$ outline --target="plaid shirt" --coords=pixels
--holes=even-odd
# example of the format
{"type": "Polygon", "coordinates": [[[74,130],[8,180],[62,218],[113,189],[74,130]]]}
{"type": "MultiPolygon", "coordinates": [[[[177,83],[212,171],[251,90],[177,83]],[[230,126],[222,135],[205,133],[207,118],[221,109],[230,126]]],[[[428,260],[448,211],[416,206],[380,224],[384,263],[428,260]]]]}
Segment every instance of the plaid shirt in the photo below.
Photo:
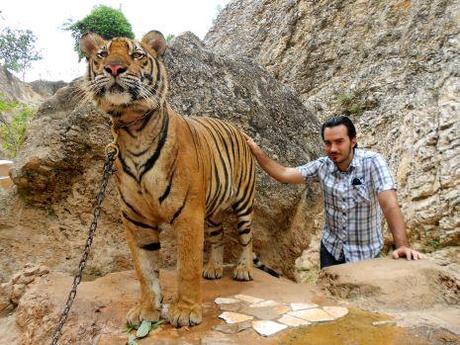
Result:
{"type": "Polygon", "coordinates": [[[379,154],[355,148],[354,156],[349,168],[346,172],[340,172],[334,162],[327,157],[320,158],[297,168],[308,182],[318,181],[323,188],[325,215],[326,221],[324,227],[322,242],[328,251],[338,260],[345,258],[345,262],[353,262],[376,257],[380,252],[383,245],[383,238],[381,228],[381,219],[382,213],[377,198],[377,194],[385,190],[396,189],[394,180],[386,162],[379,154]]]}

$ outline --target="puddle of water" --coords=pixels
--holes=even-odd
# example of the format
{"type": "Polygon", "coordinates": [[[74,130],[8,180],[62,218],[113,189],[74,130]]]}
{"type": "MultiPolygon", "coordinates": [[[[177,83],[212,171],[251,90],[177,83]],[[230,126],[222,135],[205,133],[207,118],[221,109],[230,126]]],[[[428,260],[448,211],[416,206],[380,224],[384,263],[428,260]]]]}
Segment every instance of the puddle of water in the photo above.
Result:
{"type": "Polygon", "coordinates": [[[431,345],[426,339],[418,337],[404,329],[391,324],[375,326],[371,323],[386,320],[392,320],[387,315],[368,312],[353,308],[350,308],[349,314],[343,318],[334,322],[322,323],[310,326],[298,328],[288,332],[280,339],[278,345],[407,345],[410,338],[410,345],[431,345]]]}

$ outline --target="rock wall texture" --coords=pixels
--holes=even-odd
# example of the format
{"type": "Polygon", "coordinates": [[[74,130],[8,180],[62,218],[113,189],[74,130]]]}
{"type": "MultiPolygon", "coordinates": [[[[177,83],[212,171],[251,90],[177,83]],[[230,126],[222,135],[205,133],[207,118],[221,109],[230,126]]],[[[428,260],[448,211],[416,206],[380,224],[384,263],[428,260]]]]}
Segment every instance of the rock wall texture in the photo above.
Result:
{"type": "Polygon", "coordinates": [[[43,100],[43,96],[35,91],[30,85],[20,80],[16,77],[4,67],[0,65],[0,93],[1,97],[9,101],[19,101],[28,104],[32,105],[36,105],[40,104],[43,100]]]}
{"type": "MultiPolygon", "coordinates": [[[[70,272],[76,269],[90,222],[91,207],[98,188],[104,156],[104,146],[110,142],[110,120],[84,101],[77,82],[61,89],[41,106],[31,125],[24,147],[16,159],[11,174],[20,198],[15,198],[14,191],[0,198],[0,250],[10,255],[0,258],[0,281],[27,262],[43,263],[54,269],[70,272]]],[[[319,120],[307,110],[293,92],[248,59],[235,59],[218,56],[205,48],[200,40],[188,32],[173,41],[164,59],[170,73],[170,103],[180,114],[214,116],[231,121],[269,148],[272,154],[286,164],[298,164],[316,158],[320,152],[318,140],[319,120]]],[[[259,172],[257,202],[255,209],[255,248],[265,262],[292,278],[295,260],[309,243],[311,234],[317,232],[320,224],[316,220],[321,208],[317,191],[309,189],[305,194],[301,187],[280,185],[259,172]]],[[[86,272],[91,277],[130,267],[130,260],[120,220],[115,186],[110,182],[94,244],[93,257],[86,272]]],[[[167,266],[175,261],[174,232],[168,230],[162,236],[162,255],[167,266]]],[[[236,232],[228,228],[226,260],[234,258],[239,249],[235,246],[236,232]]]]}
{"type": "Polygon", "coordinates": [[[32,82],[31,81],[30,85],[34,91],[45,97],[48,97],[56,93],[56,91],[63,87],[68,85],[69,84],[63,81],[51,81],[41,80],[37,80],[32,82]]]}
{"type": "Polygon", "coordinates": [[[265,0],[261,1],[235,0],[224,9],[205,38],[205,44],[220,54],[237,58],[248,57],[265,67],[274,77],[298,92],[306,108],[322,120],[335,113],[345,113],[353,118],[358,128],[358,139],[360,146],[382,153],[389,161],[399,186],[399,198],[412,240],[430,251],[441,246],[460,244],[459,194],[460,172],[460,156],[459,141],[460,125],[459,30],[460,6],[457,0],[428,0],[350,1],[336,0],[304,1],[265,0]]]}

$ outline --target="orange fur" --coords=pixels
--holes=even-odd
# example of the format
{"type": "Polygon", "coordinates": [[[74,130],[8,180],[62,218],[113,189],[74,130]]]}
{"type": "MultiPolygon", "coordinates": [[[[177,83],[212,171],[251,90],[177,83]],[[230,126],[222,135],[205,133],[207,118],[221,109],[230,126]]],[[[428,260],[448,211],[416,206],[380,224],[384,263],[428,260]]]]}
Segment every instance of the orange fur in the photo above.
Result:
{"type": "Polygon", "coordinates": [[[166,47],[163,35],[154,31],[144,36],[141,43],[124,38],[117,38],[107,42],[97,35],[89,34],[82,38],[80,46],[88,58],[87,92],[95,100],[98,107],[112,116],[114,137],[120,152],[115,164],[117,185],[119,192],[125,231],[140,285],[141,294],[138,304],[129,311],[128,318],[129,323],[138,323],[144,320],[158,320],[161,306],[161,290],[159,286],[159,233],[164,225],[171,224],[177,233],[177,270],[178,288],[177,299],[169,310],[169,320],[174,326],[194,325],[200,323],[202,318],[200,280],[202,275],[209,279],[219,279],[222,275],[223,252],[222,245],[223,233],[222,222],[223,212],[232,207],[239,219],[240,241],[243,247],[241,256],[233,275],[236,280],[252,280],[252,236],[251,229],[255,179],[255,170],[253,158],[242,134],[233,126],[217,119],[201,118],[185,118],[174,112],[166,102],[168,84],[166,70],[160,58],[166,47]],[[203,272],[203,246],[205,225],[211,242],[210,259],[203,272]]]}

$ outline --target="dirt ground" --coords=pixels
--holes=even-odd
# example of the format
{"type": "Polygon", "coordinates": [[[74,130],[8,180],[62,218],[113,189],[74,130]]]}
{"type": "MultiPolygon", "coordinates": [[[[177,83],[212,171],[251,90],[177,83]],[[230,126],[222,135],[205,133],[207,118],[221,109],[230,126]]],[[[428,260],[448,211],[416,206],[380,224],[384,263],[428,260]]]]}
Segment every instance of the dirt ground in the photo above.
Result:
{"type": "MultiPolygon", "coordinates": [[[[272,345],[445,345],[460,344],[460,336],[442,327],[428,326],[413,320],[404,327],[400,327],[401,315],[396,314],[362,310],[344,300],[334,298],[324,290],[313,284],[298,284],[283,278],[278,279],[256,269],[254,281],[248,282],[236,282],[231,279],[231,268],[227,267],[223,278],[217,281],[202,280],[201,285],[203,296],[203,321],[199,326],[176,329],[166,323],[162,325],[145,339],[138,341],[138,345],[247,345],[251,344],[272,345]],[[300,328],[284,330],[270,337],[264,337],[258,334],[252,329],[247,329],[236,334],[225,334],[212,330],[214,326],[225,322],[217,317],[221,312],[214,301],[218,297],[229,297],[238,294],[242,294],[285,303],[313,303],[323,306],[346,306],[350,312],[341,319],[300,328]]],[[[63,333],[61,344],[126,345],[125,316],[127,312],[136,301],[138,294],[138,283],[132,270],[107,275],[92,281],[85,281],[80,284],[77,296],[63,333]]],[[[0,338],[10,344],[33,345],[48,344],[59,314],[71,285],[72,277],[62,273],[51,272],[36,278],[29,284],[16,309],[7,316],[0,318],[0,338]]],[[[172,303],[177,287],[175,272],[163,270],[161,274],[161,282],[164,295],[164,303],[172,303]]],[[[455,312],[446,318],[453,322],[458,314],[455,312]]]]}

